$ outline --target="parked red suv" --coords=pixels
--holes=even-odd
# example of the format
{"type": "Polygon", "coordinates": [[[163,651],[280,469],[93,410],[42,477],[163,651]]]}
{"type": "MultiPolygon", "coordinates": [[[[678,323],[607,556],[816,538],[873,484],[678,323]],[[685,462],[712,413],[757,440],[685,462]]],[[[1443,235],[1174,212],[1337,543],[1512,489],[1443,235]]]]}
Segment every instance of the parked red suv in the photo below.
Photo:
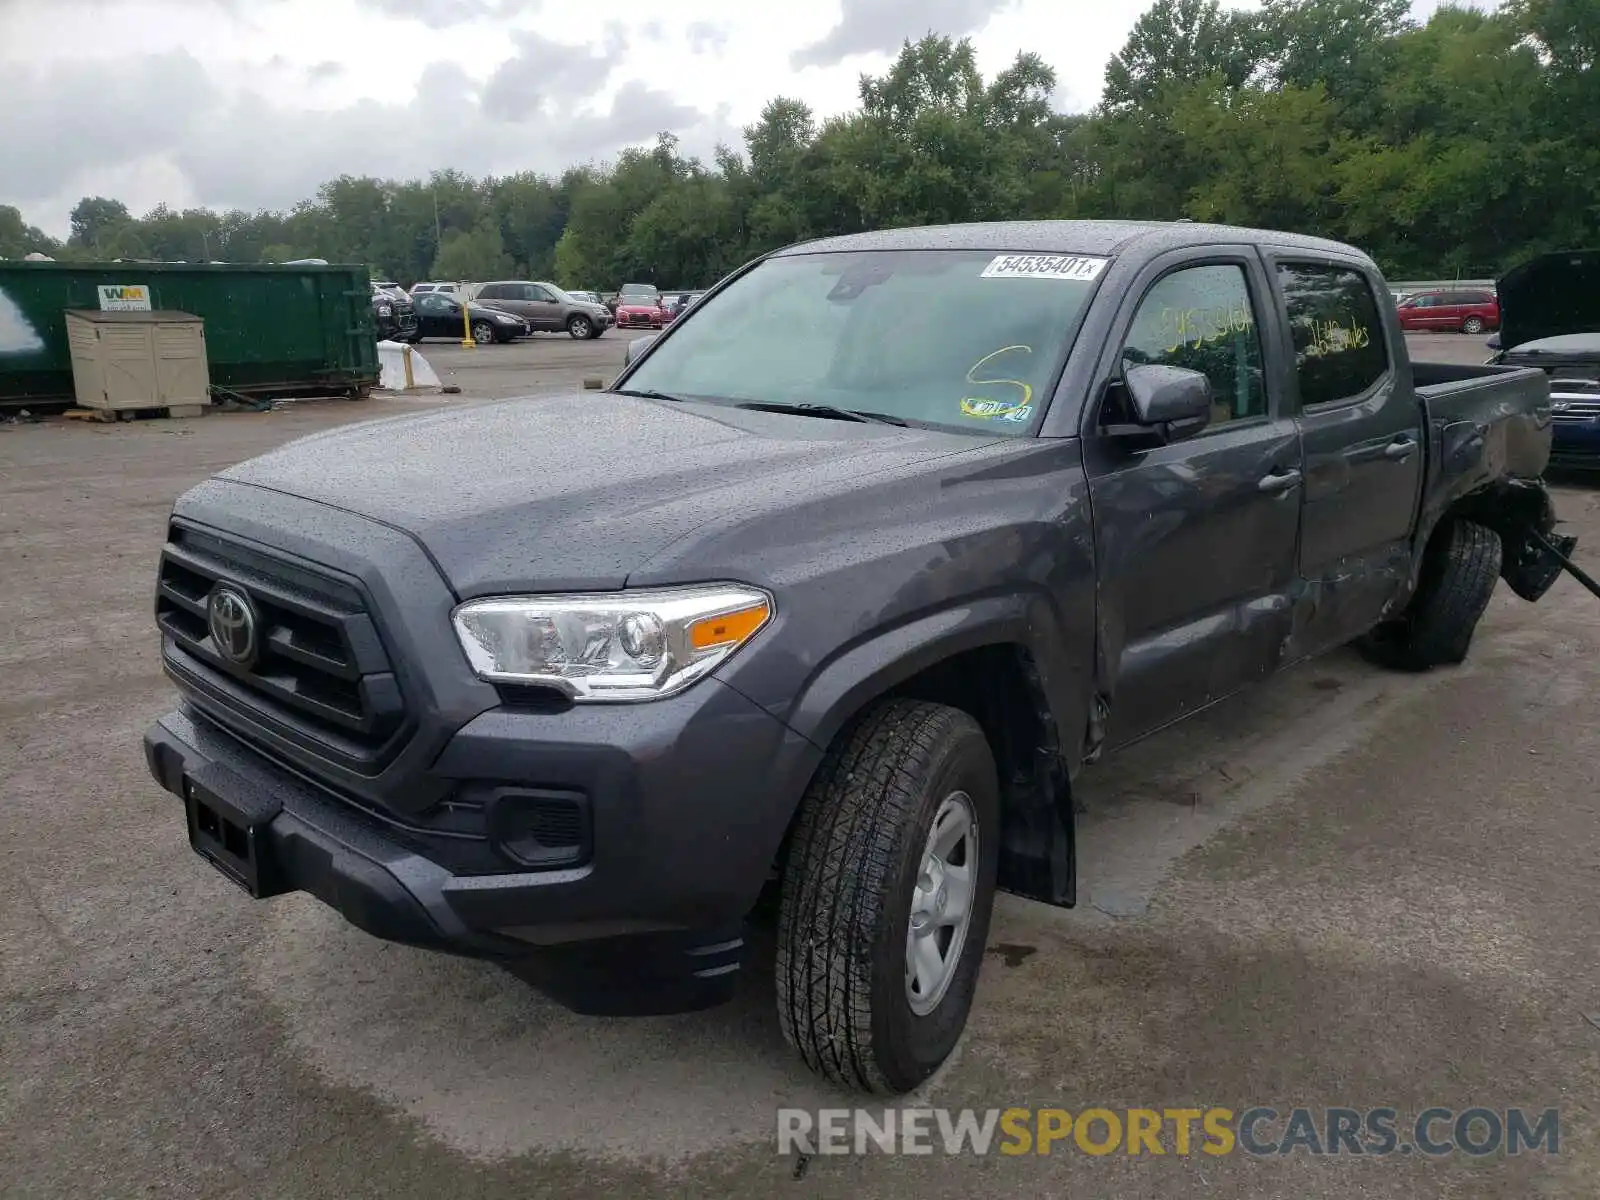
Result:
{"type": "Polygon", "coordinates": [[[1457,331],[1469,334],[1476,334],[1499,328],[1500,310],[1496,294],[1487,290],[1472,289],[1455,291],[1434,291],[1414,293],[1399,303],[1398,310],[1401,326],[1408,331],[1457,331]]]}

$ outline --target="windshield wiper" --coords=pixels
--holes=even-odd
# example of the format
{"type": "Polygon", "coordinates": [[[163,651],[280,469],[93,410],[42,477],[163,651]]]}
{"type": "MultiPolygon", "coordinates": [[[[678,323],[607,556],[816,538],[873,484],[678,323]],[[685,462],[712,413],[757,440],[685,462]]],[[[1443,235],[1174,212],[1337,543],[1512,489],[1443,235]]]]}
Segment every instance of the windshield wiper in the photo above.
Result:
{"type": "Polygon", "coordinates": [[[654,399],[680,403],[689,401],[689,397],[653,390],[616,389],[612,393],[632,397],[654,399]]]}
{"type": "Polygon", "coordinates": [[[887,424],[899,427],[908,427],[908,422],[892,415],[863,410],[855,410],[820,404],[749,401],[736,404],[736,408],[850,421],[887,424]]]}

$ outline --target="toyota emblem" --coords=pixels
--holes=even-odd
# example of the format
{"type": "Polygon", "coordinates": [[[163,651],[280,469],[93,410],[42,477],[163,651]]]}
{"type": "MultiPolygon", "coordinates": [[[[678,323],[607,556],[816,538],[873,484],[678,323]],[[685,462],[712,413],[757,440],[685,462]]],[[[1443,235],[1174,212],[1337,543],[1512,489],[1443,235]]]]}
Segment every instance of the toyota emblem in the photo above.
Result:
{"type": "Polygon", "coordinates": [[[224,583],[215,587],[210,595],[208,605],[208,628],[216,650],[227,660],[241,666],[251,666],[257,654],[257,617],[249,597],[237,587],[224,583]]]}

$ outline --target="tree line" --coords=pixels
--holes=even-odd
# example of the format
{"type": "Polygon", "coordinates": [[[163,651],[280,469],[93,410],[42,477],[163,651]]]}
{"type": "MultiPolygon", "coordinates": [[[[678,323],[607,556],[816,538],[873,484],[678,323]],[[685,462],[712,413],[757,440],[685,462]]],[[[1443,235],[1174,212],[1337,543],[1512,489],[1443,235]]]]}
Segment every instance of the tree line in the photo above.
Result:
{"type": "Polygon", "coordinates": [[[595,290],[639,280],[671,287],[703,287],[758,253],[803,239],[891,226],[1014,218],[1189,218],[1321,234],[1360,244],[1395,278],[1491,276],[1536,252],[1592,243],[1600,206],[1600,7],[1591,0],[1508,0],[1492,13],[1444,7],[1423,25],[1410,20],[1408,0],[1267,0],[1250,12],[1222,8],[1217,0],[1155,0],[1107,68],[1102,103],[1087,114],[1053,112],[1056,72],[1032,52],[985,80],[968,41],[932,35],[907,45],[883,76],[862,76],[856,110],[822,121],[801,101],[773,98],[737,147],[719,147],[711,164],[684,155],[670,132],[603,165],[577,165],[556,176],[525,173],[479,180],[449,169],[412,182],[340,176],[286,213],[157,208],[137,218],[119,201],[89,196],[74,208],[65,245],[25,225],[16,209],[0,207],[0,257],[38,251],[64,258],[256,262],[308,257],[368,264],[375,276],[403,281],[527,276],[595,290]]]}

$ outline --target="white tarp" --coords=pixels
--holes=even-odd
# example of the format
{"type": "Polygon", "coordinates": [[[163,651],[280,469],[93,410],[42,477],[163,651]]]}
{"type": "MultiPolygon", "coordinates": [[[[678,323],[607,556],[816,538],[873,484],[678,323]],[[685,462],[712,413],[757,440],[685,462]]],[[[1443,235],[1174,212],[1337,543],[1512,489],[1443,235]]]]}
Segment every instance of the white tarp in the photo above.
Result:
{"type": "Polygon", "coordinates": [[[440,387],[441,381],[426,359],[412,346],[390,340],[384,340],[377,343],[380,371],[379,388],[400,391],[410,388],[440,387]],[[410,379],[408,384],[406,365],[407,357],[410,362],[410,379]]]}

